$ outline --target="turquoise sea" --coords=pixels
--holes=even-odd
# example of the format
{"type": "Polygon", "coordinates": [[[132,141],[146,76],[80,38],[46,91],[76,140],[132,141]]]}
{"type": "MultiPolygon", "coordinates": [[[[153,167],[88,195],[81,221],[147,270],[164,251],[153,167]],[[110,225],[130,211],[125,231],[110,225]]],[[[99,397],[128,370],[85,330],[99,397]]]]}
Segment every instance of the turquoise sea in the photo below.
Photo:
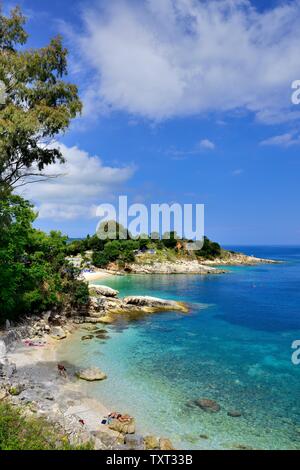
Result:
{"type": "Polygon", "coordinates": [[[63,355],[75,364],[82,366],[97,365],[108,374],[108,379],[100,383],[89,384],[89,393],[104,402],[110,409],[130,413],[136,417],[140,432],[170,437],[177,447],[183,449],[236,448],[243,446],[261,449],[300,449],[300,366],[291,364],[292,341],[300,338],[300,247],[229,247],[235,250],[258,256],[282,260],[281,264],[250,267],[227,267],[229,274],[204,276],[186,275],[125,276],[106,279],[98,282],[119,289],[120,295],[141,294],[183,300],[189,303],[191,310],[190,314],[164,313],[152,315],[130,323],[122,322],[107,328],[110,338],[104,342],[95,339],[85,342],[80,341],[81,332],[76,333],[63,355]],[[190,401],[202,397],[214,399],[221,405],[221,412],[210,414],[190,405],[190,401]],[[226,412],[233,409],[241,411],[242,417],[229,417],[226,412]]]}

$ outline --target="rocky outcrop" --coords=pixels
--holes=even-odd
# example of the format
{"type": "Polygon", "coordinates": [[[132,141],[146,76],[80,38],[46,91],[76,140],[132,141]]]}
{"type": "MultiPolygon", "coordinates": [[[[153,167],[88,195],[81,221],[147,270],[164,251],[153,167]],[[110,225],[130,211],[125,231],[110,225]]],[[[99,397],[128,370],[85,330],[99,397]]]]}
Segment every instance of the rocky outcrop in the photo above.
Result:
{"type": "Polygon", "coordinates": [[[187,308],[181,303],[176,301],[163,299],[155,297],[147,296],[128,296],[123,299],[123,302],[127,305],[131,305],[139,307],[147,307],[151,309],[167,310],[171,310],[187,311],[187,308]]]}
{"type": "Polygon", "coordinates": [[[76,374],[77,377],[83,380],[90,381],[99,381],[103,380],[107,378],[106,374],[96,367],[91,367],[86,369],[77,371],[76,374]]]}
{"type": "Polygon", "coordinates": [[[166,438],[160,438],[159,442],[159,446],[160,450],[165,450],[163,451],[171,450],[175,450],[170,440],[166,438]]]}
{"type": "Polygon", "coordinates": [[[90,284],[89,287],[90,295],[93,296],[98,296],[113,297],[117,297],[117,296],[119,293],[120,292],[107,286],[101,285],[90,284]]]}
{"type": "Polygon", "coordinates": [[[226,272],[222,269],[219,269],[201,264],[196,260],[177,260],[175,261],[165,261],[161,262],[155,261],[151,263],[133,263],[127,266],[126,267],[127,272],[138,274],[204,274],[202,275],[211,274],[218,274],[226,272]]]}
{"type": "Polygon", "coordinates": [[[210,266],[227,265],[229,266],[242,265],[250,266],[260,264],[277,264],[280,262],[273,260],[260,258],[243,254],[243,253],[232,252],[223,250],[221,258],[216,258],[212,260],[204,259],[200,259],[201,264],[205,265],[206,267],[210,266]]]}
{"type": "Polygon", "coordinates": [[[145,449],[148,450],[152,450],[159,449],[159,440],[156,436],[150,435],[144,437],[144,441],[145,449]]]}
{"type": "Polygon", "coordinates": [[[108,426],[111,430],[124,434],[134,434],[135,432],[135,419],[131,417],[131,418],[124,422],[122,422],[117,419],[112,419],[108,426]]]}
{"type": "MultiPolygon", "coordinates": [[[[188,307],[183,303],[176,301],[147,296],[130,296],[123,298],[119,298],[115,296],[111,297],[101,294],[95,295],[95,291],[93,291],[93,295],[90,299],[89,317],[85,317],[82,321],[93,323],[101,322],[104,323],[111,323],[117,318],[116,315],[125,314],[129,315],[148,314],[161,311],[175,311],[188,312],[188,307]]],[[[80,320],[76,318],[76,322],[80,322],[80,320]]]]}
{"type": "Polygon", "coordinates": [[[58,327],[53,327],[51,331],[51,336],[53,339],[60,340],[65,339],[67,337],[67,333],[62,329],[64,328],[58,327]]]}

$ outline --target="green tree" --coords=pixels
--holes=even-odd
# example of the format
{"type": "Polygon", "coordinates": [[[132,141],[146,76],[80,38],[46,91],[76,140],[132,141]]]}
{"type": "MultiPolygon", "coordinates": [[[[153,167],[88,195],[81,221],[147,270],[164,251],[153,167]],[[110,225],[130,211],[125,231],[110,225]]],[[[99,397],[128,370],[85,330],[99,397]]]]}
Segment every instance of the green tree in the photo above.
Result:
{"type": "Polygon", "coordinates": [[[81,110],[82,105],[79,99],[77,87],[73,84],[67,82],[63,79],[67,73],[67,51],[63,46],[61,38],[57,37],[51,40],[50,44],[40,49],[24,49],[28,36],[24,28],[25,19],[19,8],[15,8],[9,17],[5,17],[0,10],[0,82],[4,83],[5,98],[0,107],[0,190],[3,196],[6,191],[30,181],[31,178],[44,175],[43,170],[49,165],[57,161],[64,162],[60,150],[50,145],[56,136],[67,129],[71,121],[81,110]]]}
{"type": "Polygon", "coordinates": [[[221,256],[222,251],[221,247],[218,243],[214,242],[212,242],[209,238],[205,236],[203,246],[201,250],[198,250],[194,253],[199,257],[210,259],[213,259],[218,257],[221,256]]]}
{"type": "Polygon", "coordinates": [[[30,203],[15,195],[10,195],[0,199],[0,323],[6,319],[17,320],[24,314],[38,313],[54,306],[61,307],[67,304],[75,308],[88,303],[89,299],[87,285],[81,281],[77,280],[77,271],[65,261],[67,242],[67,237],[62,236],[60,232],[52,232],[48,235],[31,227],[36,216],[30,203]]]}

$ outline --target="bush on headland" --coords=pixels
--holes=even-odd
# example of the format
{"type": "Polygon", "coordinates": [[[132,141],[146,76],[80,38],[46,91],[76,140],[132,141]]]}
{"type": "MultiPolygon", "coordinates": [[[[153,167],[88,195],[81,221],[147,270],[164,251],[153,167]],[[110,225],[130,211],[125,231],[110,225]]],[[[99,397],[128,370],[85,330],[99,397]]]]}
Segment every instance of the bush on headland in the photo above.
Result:
{"type": "MultiPolygon", "coordinates": [[[[150,254],[153,260],[173,259],[185,257],[190,259],[192,255],[195,259],[206,259],[213,260],[222,256],[222,249],[219,244],[210,240],[204,236],[204,243],[202,249],[191,253],[187,248],[188,240],[179,238],[175,232],[166,233],[160,238],[158,234],[155,234],[138,238],[132,237],[130,233],[119,224],[115,223],[118,228],[115,240],[104,239],[100,240],[97,235],[89,236],[81,240],[74,240],[67,247],[69,255],[76,255],[80,254],[84,257],[87,251],[92,252],[92,262],[94,266],[101,268],[105,268],[111,263],[117,263],[121,269],[125,264],[135,262],[138,256],[150,254]],[[120,238],[118,235],[119,231],[126,232],[126,239],[120,238]]],[[[112,220],[108,223],[112,226],[112,220]]]]}

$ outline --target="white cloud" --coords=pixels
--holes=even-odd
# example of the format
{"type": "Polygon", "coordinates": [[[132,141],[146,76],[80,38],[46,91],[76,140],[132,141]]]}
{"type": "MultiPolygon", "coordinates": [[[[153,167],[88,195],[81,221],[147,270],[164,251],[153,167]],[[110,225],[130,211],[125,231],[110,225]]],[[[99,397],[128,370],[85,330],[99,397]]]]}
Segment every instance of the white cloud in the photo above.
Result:
{"type": "Polygon", "coordinates": [[[211,150],[215,149],[215,144],[211,141],[208,139],[204,139],[200,141],[200,147],[211,150]]]}
{"type": "Polygon", "coordinates": [[[115,167],[105,166],[99,157],[90,155],[77,147],[68,147],[62,144],[57,144],[66,160],[64,164],[55,164],[50,166],[46,173],[50,176],[60,175],[56,178],[43,180],[42,182],[36,182],[22,188],[18,191],[24,196],[33,201],[38,209],[40,218],[66,219],[87,218],[94,216],[95,212],[95,207],[100,203],[109,201],[114,197],[114,193],[122,188],[134,173],[134,167],[129,167],[119,168],[115,167]]]}
{"type": "Polygon", "coordinates": [[[259,144],[266,146],[278,146],[289,147],[295,145],[299,145],[300,143],[300,136],[295,134],[296,133],[286,133],[280,135],[274,136],[263,141],[259,144]]]}
{"type": "Polygon", "coordinates": [[[249,0],[142,0],[138,2],[130,0],[115,0],[111,2],[99,2],[99,7],[85,8],[83,15],[84,32],[76,34],[82,61],[93,67],[93,83],[87,91],[88,108],[95,113],[98,108],[108,110],[112,108],[156,120],[179,116],[211,112],[223,112],[241,109],[254,112],[259,120],[267,122],[285,119],[291,120],[299,118],[299,113],[291,104],[291,82],[299,77],[300,63],[299,45],[300,37],[300,0],[296,0],[262,11],[256,10],[249,0]]]}

